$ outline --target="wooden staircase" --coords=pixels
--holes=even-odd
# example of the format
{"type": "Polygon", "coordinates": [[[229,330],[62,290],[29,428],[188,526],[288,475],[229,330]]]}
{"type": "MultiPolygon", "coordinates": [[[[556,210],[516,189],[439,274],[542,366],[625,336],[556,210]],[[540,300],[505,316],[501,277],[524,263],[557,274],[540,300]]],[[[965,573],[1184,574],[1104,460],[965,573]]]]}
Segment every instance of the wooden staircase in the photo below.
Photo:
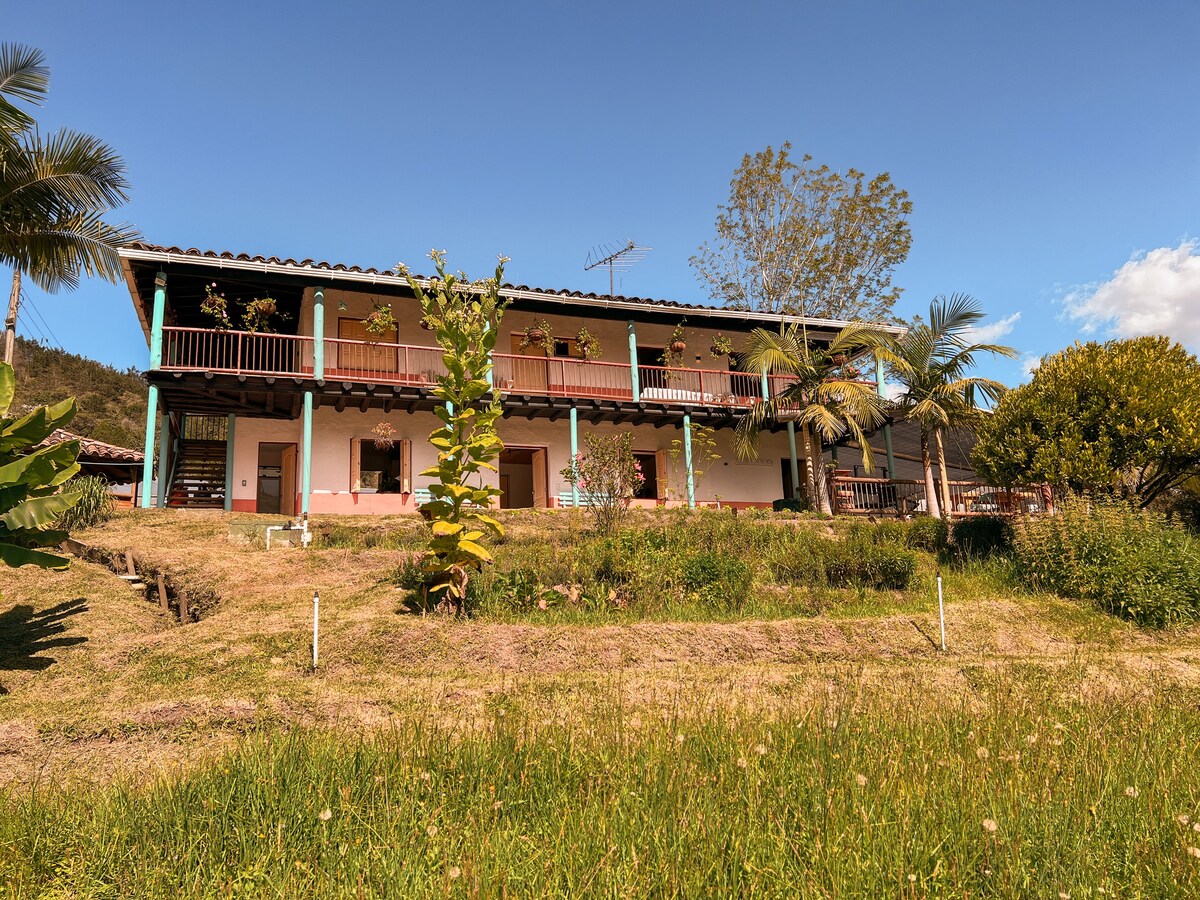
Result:
{"type": "Polygon", "coordinates": [[[180,443],[179,452],[167,498],[167,508],[224,509],[226,482],[226,462],[227,444],[222,440],[183,439],[180,443]]]}

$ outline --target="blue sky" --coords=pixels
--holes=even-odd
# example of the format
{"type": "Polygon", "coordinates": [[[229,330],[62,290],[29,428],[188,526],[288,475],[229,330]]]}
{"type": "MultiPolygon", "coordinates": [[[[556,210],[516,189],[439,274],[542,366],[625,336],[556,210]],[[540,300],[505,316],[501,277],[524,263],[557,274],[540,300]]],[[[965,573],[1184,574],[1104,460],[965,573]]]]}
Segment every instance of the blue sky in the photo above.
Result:
{"type": "MultiPolygon", "coordinates": [[[[905,289],[899,313],[919,312],[936,293],[964,291],[982,300],[998,335],[1031,359],[1087,336],[1134,333],[1152,326],[1200,348],[1200,115],[1200,3],[1168,0],[1147,4],[1105,2],[539,3],[256,2],[187,4],[0,1],[1,39],[40,46],[53,69],[50,101],[38,115],[44,131],[65,125],[102,136],[124,155],[133,185],[133,202],[122,211],[152,242],[386,266],[402,260],[423,271],[429,247],[448,248],[453,267],[482,274],[501,251],[511,257],[510,280],[538,286],[606,290],[606,275],[581,270],[591,246],[631,238],[656,249],[618,287],[624,293],[703,303],[707,299],[687,260],[712,233],[715,213],[741,155],[786,141],[833,167],[889,172],[914,201],[912,253],[893,279],[905,289]]],[[[120,366],[145,366],[148,356],[125,288],[92,281],[70,294],[29,293],[59,345],[120,366]]],[[[1025,377],[1021,361],[987,365],[986,373],[1013,384],[1025,377]]],[[[41,322],[31,314],[19,330],[37,337],[41,322]]]]}

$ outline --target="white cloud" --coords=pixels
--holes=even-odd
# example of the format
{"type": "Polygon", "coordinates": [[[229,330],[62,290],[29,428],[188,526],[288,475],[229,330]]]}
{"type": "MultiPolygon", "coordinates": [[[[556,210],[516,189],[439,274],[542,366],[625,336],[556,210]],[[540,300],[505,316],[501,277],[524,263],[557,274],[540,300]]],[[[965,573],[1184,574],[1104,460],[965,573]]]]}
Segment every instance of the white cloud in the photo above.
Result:
{"type": "Polygon", "coordinates": [[[993,343],[1012,332],[1021,315],[1019,311],[996,321],[983,325],[971,327],[965,330],[963,337],[969,343],[993,343]]]}
{"type": "Polygon", "coordinates": [[[1134,255],[1105,282],[1076,289],[1064,297],[1067,315],[1081,322],[1082,331],[1088,335],[1102,328],[1111,335],[1123,338],[1157,334],[1167,335],[1190,347],[1200,347],[1200,253],[1200,240],[1185,240],[1176,248],[1165,247],[1134,255]]]}
{"type": "Polygon", "coordinates": [[[1035,354],[1025,354],[1020,361],[1025,381],[1031,379],[1035,370],[1040,367],[1042,357],[1035,354]]]}

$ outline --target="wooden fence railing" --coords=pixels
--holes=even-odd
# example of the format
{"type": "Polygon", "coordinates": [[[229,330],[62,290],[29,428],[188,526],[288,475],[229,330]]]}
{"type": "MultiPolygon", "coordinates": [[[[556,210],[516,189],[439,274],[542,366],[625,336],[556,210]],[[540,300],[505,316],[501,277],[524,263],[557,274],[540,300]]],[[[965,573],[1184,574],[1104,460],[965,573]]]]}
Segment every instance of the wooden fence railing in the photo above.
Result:
{"type": "MultiPolygon", "coordinates": [[[[840,514],[909,515],[928,512],[924,481],[833,475],[830,481],[835,511],[840,514]]],[[[1048,502],[1041,489],[1036,487],[1000,487],[977,481],[952,481],[947,482],[951,500],[950,515],[958,517],[1033,514],[1047,512],[1048,502]]],[[[941,491],[940,481],[935,479],[936,490],[941,491]]]]}

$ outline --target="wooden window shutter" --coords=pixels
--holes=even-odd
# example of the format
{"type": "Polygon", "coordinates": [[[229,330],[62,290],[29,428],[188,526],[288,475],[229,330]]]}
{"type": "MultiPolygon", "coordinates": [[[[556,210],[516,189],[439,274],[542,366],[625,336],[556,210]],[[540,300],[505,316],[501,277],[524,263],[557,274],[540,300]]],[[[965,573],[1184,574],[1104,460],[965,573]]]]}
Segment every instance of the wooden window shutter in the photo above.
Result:
{"type": "Polygon", "coordinates": [[[402,439],[399,441],[400,449],[400,471],[401,493],[412,493],[412,441],[408,439],[402,439]]]}
{"type": "Polygon", "coordinates": [[[658,500],[668,500],[669,477],[668,454],[666,450],[657,450],[655,454],[657,497],[658,500]]]}
{"type": "Polygon", "coordinates": [[[357,492],[361,490],[361,440],[355,437],[351,442],[350,483],[350,491],[357,492]]]}

